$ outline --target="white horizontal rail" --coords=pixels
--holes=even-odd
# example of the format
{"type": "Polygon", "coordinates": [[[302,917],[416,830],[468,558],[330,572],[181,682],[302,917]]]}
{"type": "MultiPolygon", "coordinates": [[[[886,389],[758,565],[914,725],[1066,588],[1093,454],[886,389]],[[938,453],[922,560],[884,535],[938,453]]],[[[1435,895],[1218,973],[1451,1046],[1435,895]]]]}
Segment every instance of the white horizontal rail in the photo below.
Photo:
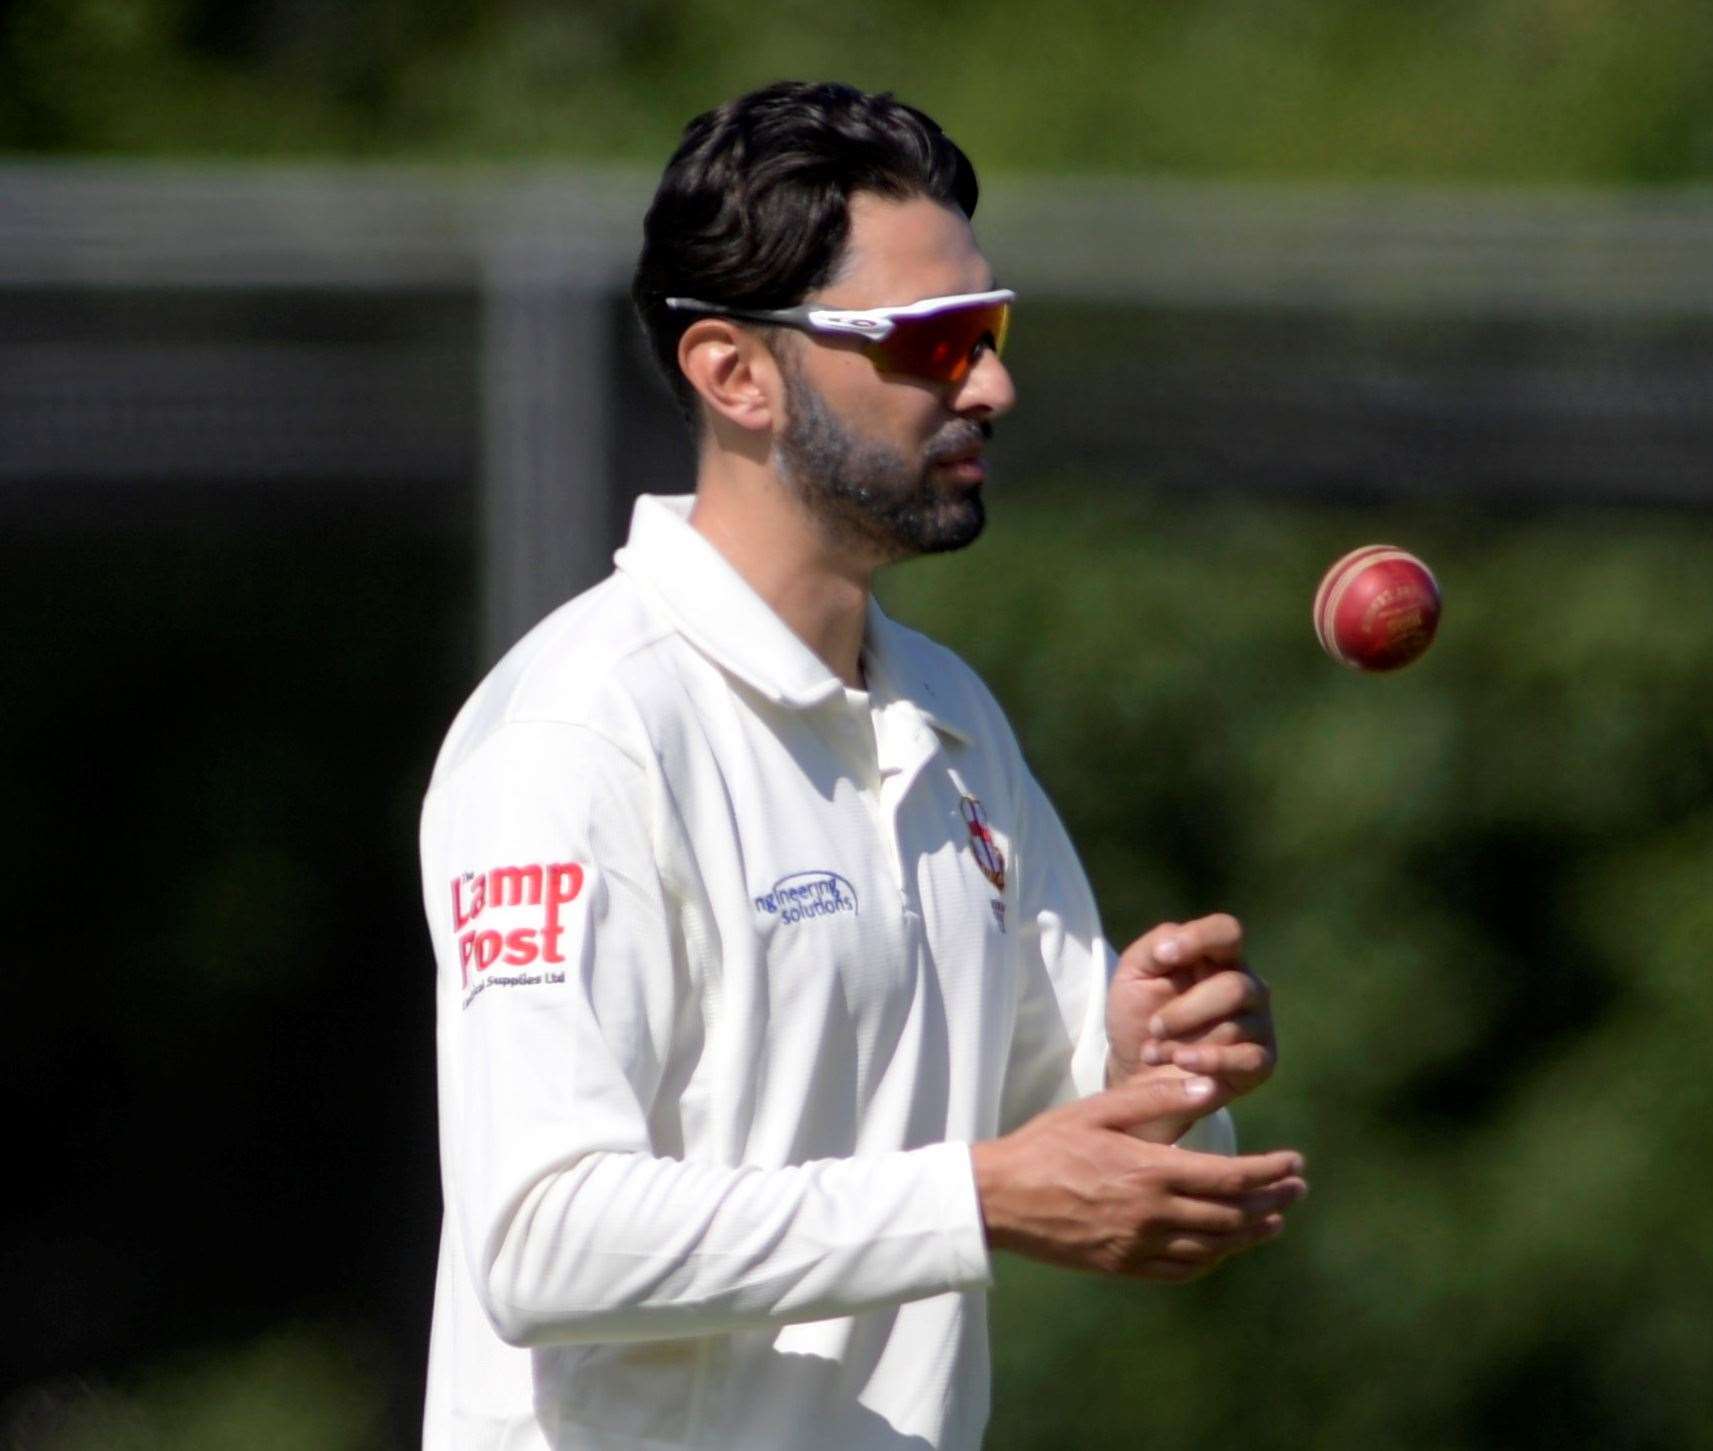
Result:
{"type": "MultiPolygon", "coordinates": [[[[1252,185],[1121,179],[1074,181],[1000,175],[988,179],[979,228],[1006,282],[1052,295],[1209,305],[1586,313],[1713,314],[1713,190],[1596,192],[1252,185]]],[[[634,261],[652,178],[639,172],[598,169],[445,169],[396,165],[218,166],[154,163],[41,162],[0,165],[0,287],[408,288],[478,286],[498,249],[514,274],[522,256],[583,286],[621,286],[634,261]]]]}

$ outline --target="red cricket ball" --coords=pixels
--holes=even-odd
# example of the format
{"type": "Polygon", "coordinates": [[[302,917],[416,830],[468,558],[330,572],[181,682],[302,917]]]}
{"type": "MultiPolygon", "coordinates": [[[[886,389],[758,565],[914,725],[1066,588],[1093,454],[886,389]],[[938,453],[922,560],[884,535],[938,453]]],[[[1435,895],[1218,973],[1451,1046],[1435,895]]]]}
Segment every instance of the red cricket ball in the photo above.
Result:
{"type": "Polygon", "coordinates": [[[1410,553],[1391,545],[1370,545],[1351,551],[1328,568],[1315,595],[1314,622],[1318,638],[1327,655],[1353,669],[1378,672],[1397,669],[1415,660],[1431,645],[1441,614],[1441,597],[1436,580],[1425,564],[1410,553]]]}

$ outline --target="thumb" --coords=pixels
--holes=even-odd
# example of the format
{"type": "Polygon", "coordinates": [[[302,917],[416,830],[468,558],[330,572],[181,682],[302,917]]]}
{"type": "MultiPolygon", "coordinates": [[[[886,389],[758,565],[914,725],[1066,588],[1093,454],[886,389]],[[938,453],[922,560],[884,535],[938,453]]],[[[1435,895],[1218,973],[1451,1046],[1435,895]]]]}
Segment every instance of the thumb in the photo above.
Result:
{"type": "Polygon", "coordinates": [[[1084,1101],[1090,1120],[1101,1127],[1125,1130],[1153,1121],[1199,1115],[1211,1108],[1217,1085],[1214,1080],[1170,1070],[1133,1078],[1127,1082],[1091,1096],[1084,1101]]]}
{"type": "Polygon", "coordinates": [[[1180,931],[1181,924],[1173,922],[1162,922],[1132,942],[1120,955],[1119,968],[1125,975],[1143,978],[1160,977],[1171,969],[1156,956],[1156,950],[1180,931]]]}

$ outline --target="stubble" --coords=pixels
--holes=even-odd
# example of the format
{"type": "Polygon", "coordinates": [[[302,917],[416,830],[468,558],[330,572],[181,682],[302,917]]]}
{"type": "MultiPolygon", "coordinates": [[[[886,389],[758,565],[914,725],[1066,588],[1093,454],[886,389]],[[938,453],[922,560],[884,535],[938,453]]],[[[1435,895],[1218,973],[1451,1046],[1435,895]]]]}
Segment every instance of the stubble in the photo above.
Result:
{"type": "Polygon", "coordinates": [[[934,464],[966,454],[992,433],[989,423],[955,418],[931,438],[916,460],[876,440],[864,439],[844,425],[791,359],[780,359],[786,391],[787,419],[777,441],[783,474],[834,544],[876,556],[883,562],[962,549],[979,537],[986,519],[979,485],[959,486],[935,481],[934,464]]]}

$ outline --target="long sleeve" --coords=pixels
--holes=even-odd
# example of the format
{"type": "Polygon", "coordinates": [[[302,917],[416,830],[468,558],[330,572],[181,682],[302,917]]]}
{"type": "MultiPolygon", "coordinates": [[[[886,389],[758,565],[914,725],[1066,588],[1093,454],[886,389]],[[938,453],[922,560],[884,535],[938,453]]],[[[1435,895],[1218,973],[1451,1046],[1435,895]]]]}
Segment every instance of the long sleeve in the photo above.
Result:
{"type": "Polygon", "coordinates": [[[691,958],[657,864],[658,795],[643,764],[595,730],[552,722],[503,725],[431,789],[422,820],[425,897],[438,960],[444,1180],[449,1210],[477,1298],[502,1339],[520,1345],[675,1337],[839,1315],[987,1283],[988,1266],[966,1147],[956,1144],[768,1168],[694,1161],[673,1154],[674,1075],[702,1029],[702,967],[691,958]]]}

